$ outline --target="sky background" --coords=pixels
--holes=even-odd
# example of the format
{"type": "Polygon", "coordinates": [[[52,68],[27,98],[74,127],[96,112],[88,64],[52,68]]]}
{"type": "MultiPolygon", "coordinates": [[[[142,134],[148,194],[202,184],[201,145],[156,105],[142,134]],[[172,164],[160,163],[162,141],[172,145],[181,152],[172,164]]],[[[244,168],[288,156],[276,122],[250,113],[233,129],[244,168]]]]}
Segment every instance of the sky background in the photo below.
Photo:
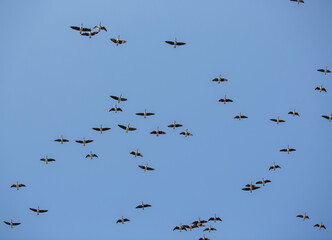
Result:
{"type": "Polygon", "coordinates": [[[0,220],[23,223],[13,229],[0,223],[0,237],[7,240],[110,239],[128,240],[133,239],[197,239],[203,236],[202,228],[180,233],[171,229],[180,224],[188,224],[198,219],[208,219],[216,213],[224,222],[210,225],[217,228],[216,232],[205,234],[211,239],[251,240],[264,239],[308,239],[331,240],[332,216],[331,160],[332,124],[320,116],[332,114],[332,76],[316,72],[318,68],[332,67],[332,35],[330,30],[332,2],[328,0],[306,1],[301,5],[285,0],[242,0],[200,1],[194,0],[96,1],[43,1],[3,0],[0,4],[1,48],[0,107],[1,111],[0,206],[0,220]],[[69,26],[93,27],[100,22],[109,30],[90,38],[81,36],[69,26]],[[273,182],[251,193],[240,190],[247,184],[259,180],[263,177],[273,182]],[[108,96],[121,94],[129,100],[117,105],[123,109],[122,113],[107,112],[117,103],[108,96]],[[163,41],[176,38],[188,44],[175,49],[163,41]],[[116,124],[129,124],[138,130],[127,134],[116,124]],[[134,114],[146,109],[157,114],[145,119],[134,114]],[[118,47],[108,39],[119,36],[128,42],[118,47]],[[28,209],[39,207],[50,211],[38,217],[28,209]],[[220,74],[230,80],[226,83],[219,84],[210,81],[220,74]],[[74,141],[84,137],[95,141],[84,147],[74,141]],[[184,125],[181,129],[173,130],[166,127],[175,120],[184,125]],[[158,137],[148,134],[158,127],[168,134],[158,137]],[[112,129],[102,134],[90,129],[101,125],[112,129]],[[288,146],[296,148],[296,152],[289,155],[278,151],[288,146]],[[134,208],[142,201],[153,206],[143,211],[134,208]],[[18,191],[9,187],[17,181],[28,186],[18,191]],[[157,170],[145,173],[137,165],[147,164],[157,170]],[[138,148],[144,157],[136,159],[128,153],[138,148]],[[217,101],[226,95],[235,101],[225,105],[217,101]],[[62,135],[71,141],[62,145],[53,141],[62,135]],[[46,155],[57,160],[47,165],[39,160],[46,155]],[[123,225],[114,223],[123,215],[132,221],[123,225]],[[278,125],[268,120],[278,116],[287,122],[278,125]],[[294,118],[286,113],[295,108],[300,114],[300,118],[294,118]],[[232,118],[240,112],[250,118],[239,121],[232,118]],[[274,162],[283,168],[275,172],[267,170],[274,162]],[[83,158],[91,151],[100,157],[92,160],[83,158]],[[319,93],[313,89],[323,84],[328,93],[319,93]],[[295,215],[308,213],[310,219],[304,222],[295,215]],[[323,222],[328,230],[319,230],[312,225],[323,222]],[[178,133],[187,130],[195,136],[186,138],[178,133]]]}

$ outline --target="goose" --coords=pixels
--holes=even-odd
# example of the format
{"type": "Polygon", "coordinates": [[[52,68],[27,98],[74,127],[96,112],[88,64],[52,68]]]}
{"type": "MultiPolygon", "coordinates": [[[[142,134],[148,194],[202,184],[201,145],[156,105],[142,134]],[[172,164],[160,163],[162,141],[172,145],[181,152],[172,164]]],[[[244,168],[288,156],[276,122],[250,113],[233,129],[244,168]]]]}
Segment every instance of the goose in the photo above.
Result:
{"type": "Polygon", "coordinates": [[[242,188],[242,190],[246,191],[250,191],[251,194],[252,192],[252,191],[260,188],[260,187],[253,185],[252,182],[249,184],[247,184],[245,188],[242,188]]]}
{"type": "Polygon", "coordinates": [[[291,1],[299,3],[297,4],[304,3],[304,1],[302,0],[289,0],[291,1]]]}
{"type": "Polygon", "coordinates": [[[98,34],[98,32],[94,32],[88,31],[90,32],[81,33],[82,36],[88,36],[91,40],[91,37],[97,34],[98,34]]]}
{"type": "Polygon", "coordinates": [[[37,209],[31,208],[29,209],[32,211],[37,213],[38,216],[39,214],[40,213],[44,213],[49,211],[47,210],[43,210],[39,209],[39,205],[37,209]]]}
{"type": "Polygon", "coordinates": [[[262,184],[263,188],[264,187],[266,183],[270,183],[272,181],[268,180],[264,180],[264,179],[263,177],[261,181],[257,181],[256,184],[262,184]]]}
{"type": "Polygon", "coordinates": [[[321,224],[317,224],[313,226],[316,227],[318,227],[320,231],[323,227],[326,231],[326,229],[325,224],[324,226],[321,222],[321,224]]]}
{"type": "Polygon", "coordinates": [[[110,109],[109,112],[114,111],[116,114],[117,112],[118,111],[122,112],[122,109],[117,107],[117,105],[115,105],[115,107],[110,109]]]}
{"type": "Polygon", "coordinates": [[[326,76],[327,73],[331,73],[331,71],[327,69],[327,67],[324,69],[319,69],[316,71],[323,72],[326,76]]]}
{"type": "Polygon", "coordinates": [[[15,187],[18,191],[20,187],[26,187],[26,185],[22,184],[18,184],[18,182],[15,184],[11,185],[11,188],[15,187]]]}
{"type": "Polygon", "coordinates": [[[48,159],[47,154],[45,158],[41,158],[40,160],[46,162],[44,163],[48,164],[48,162],[56,161],[56,160],[52,158],[49,158],[48,159]]]}
{"type": "Polygon", "coordinates": [[[100,24],[95,26],[95,27],[92,28],[94,29],[98,29],[98,33],[101,31],[99,30],[103,30],[107,32],[107,29],[103,26],[101,26],[101,21],[100,24]]]}
{"type": "Polygon", "coordinates": [[[136,209],[142,208],[143,211],[144,209],[145,208],[150,207],[152,206],[148,204],[144,204],[142,200],[142,204],[137,206],[136,209]]]}
{"type": "Polygon", "coordinates": [[[209,227],[204,229],[203,231],[209,231],[209,233],[212,231],[216,231],[216,229],[211,227],[211,224],[209,227]]]}
{"type": "Polygon", "coordinates": [[[332,114],[329,115],[331,116],[322,115],[322,117],[329,120],[330,123],[332,119],[332,114]]]}
{"type": "Polygon", "coordinates": [[[149,171],[156,170],[154,168],[148,167],[148,164],[144,165],[146,166],[139,165],[137,166],[144,170],[144,172],[149,171]]]}
{"type": "Polygon", "coordinates": [[[226,94],[225,97],[221,99],[219,99],[219,102],[223,102],[225,104],[228,102],[233,102],[233,100],[229,99],[226,98],[226,94]]]}
{"type": "Polygon", "coordinates": [[[289,112],[288,114],[291,114],[294,118],[296,116],[300,117],[300,116],[296,111],[295,113],[295,108],[294,110],[289,112]]]}
{"type": "Polygon", "coordinates": [[[174,129],[175,131],[175,128],[184,126],[180,124],[176,124],[176,121],[174,121],[174,123],[167,126],[174,129]]]}
{"type": "Polygon", "coordinates": [[[136,113],[136,115],[140,116],[144,116],[145,120],[147,116],[155,115],[155,113],[150,112],[146,112],[146,108],[145,111],[142,113],[136,113]]]}
{"type": "Polygon", "coordinates": [[[112,128],[103,128],[101,124],[100,127],[101,128],[91,128],[96,131],[100,131],[100,132],[102,135],[103,131],[107,131],[111,129],[112,128]]]}
{"type": "Polygon", "coordinates": [[[22,224],[20,223],[18,223],[12,222],[12,219],[10,222],[4,221],[4,223],[11,226],[12,229],[14,225],[15,226],[22,224]]]}
{"type": "Polygon", "coordinates": [[[92,152],[91,150],[89,155],[88,153],[85,158],[91,157],[90,158],[92,161],[93,157],[99,158],[98,157],[96,154],[92,154],[92,152]]]}
{"type": "Polygon", "coordinates": [[[189,130],[187,128],[185,132],[181,132],[180,135],[184,135],[185,137],[189,136],[193,136],[193,134],[187,131],[189,130]]]}
{"type": "Polygon", "coordinates": [[[320,94],[322,91],[326,92],[328,91],[324,88],[323,88],[322,84],[320,87],[316,87],[315,90],[319,90],[320,94]]]}
{"type": "Polygon", "coordinates": [[[119,39],[120,35],[118,35],[117,39],[111,38],[110,40],[115,43],[116,43],[116,46],[120,45],[118,44],[123,44],[127,42],[125,40],[121,40],[119,39]]]}
{"type": "Polygon", "coordinates": [[[183,230],[187,231],[187,229],[185,229],[190,227],[187,225],[183,225],[179,224],[181,225],[174,227],[173,231],[178,230],[181,232],[183,230]]]}
{"type": "Polygon", "coordinates": [[[208,221],[213,221],[215,224],[218,220],[219,221],[221,222],[222,220],[220,218],[216,216],[216,213],[213,218],[212,216],[208,221]]]}
{"type": "Polygon", "coordinates": [[[205,236],[204,234],[202,238],[199,238],[199,240],[210,240],[210,239],[205,237],[205,236]]]}
{"type": "Polygon", "coordinates": [[[134,155],[135,159],[137,156],[143,157],[143,155],[142,154],[138,152],[138,149],[135,151],[130,152],[130,154],[134,155]]]}
{"type": "Polygon", "coordinates": [[[289,148],[289,144],[288,147],[285,149],[281,149],[280,152],[287,152],[289,154],[291,152],[296,151],[297,150],[293,148],[289,148]]]}
{"type": "Polygon", "coordinates": [[[120,221],[123,225],[125,222],[129,222],[130,220],[126,218],[123,218],[123,215],[122,218],[117,220],[116,223],[120,223],[120,221]]]}
{"type": "Polygon", "coordinates": [[[280,169],[282,168],[278,165],[274,165],[276,164],[274,162],[273,165],[269,167],[269,170],[273,169],[274,171],[279,168],[280,169]]]}
{"type": "Polygon", "coordinates": [[[172,41],[165,41],[166,43],[174,46],[175,49],[177,45],[178,46],[179,46],[187,44],[183,42],[177,42],[176,37],[174,42],[172,41]]]}
{"type": "Polygon", "coordinates": [[[111,98],[117,100],[119,104],[121,101],[127,101],[127,99],[126,98],[122,98],[122,93],[119,97],[115,96],[110,96],[111,98]]]}
{"type": "Polygon", "coordinates": [[[218,78],[215,78],[211,81],[218,82],[219,85],[221,82],[226,82],[229,80],[225,78],[221,78],[221,73],[218,78]]]}
{"type": "Polygon", "coordinates": [[[304,219],[302,220],[305,221],[305,219],[309,219],[309,218],[306,214],[306,213],[303,215],[297,215],[296,217],[304,219]]]}
{"type": "Polygon", "coordinates": [[[84,140],[76,140],[75,142],[82,144],[83,144],[84,148],[86,144],[93,142],[93,140],[85,140],[85,136],[83,139],[84,140]]]}
{"type": "Polygon", "coordinates": [[[199,227],[195,224],[190,224],[188,227],[188,228],[190,231],[195,228],[197,228],[199,227]]]}
{"type": "Polygon", "coordinates": [[[204,225],[203,224],[208,222],[205,220],[201,220],[199,216],[199,219],[196,221],[195,221],[191,223],[198,226],[196,227],[200,227],[200,226],[204,227],[204,225]]]}
{"type": "Polygon", "coordinates": [[[58,142],[60,142],[62,144],[65,142],[69,142],[69,140],[63,138],[63,137],[62,135],[60,139],[56,139],[53,141],[58,142]]]}
{"type": "Polygon", "coordinates": [[[130,127],[129,128],[130,124],[129,124],[126,126],[118,124],[119,127],[127,131],[125,132],[128,133],[128,131],[134,131],[138,129],[130,127]]]}
{"type": "Polygon", "coordinates": [[[240,120],[244,118],[249,118],[247,116],[243,115],[242,116],[240,111],[240,114],[234,117],[234,119],[239,119],[240,120]]]}
{"type": "Polygon", "coordinates": [[[285,122],[285,120],[280,120],[278,115],[277,119],[269,119],[272,121],[277,123],[278,124],[282,122],[285,122]]]}
{"type": "Polygon", "coordinates": [[[83,28],[83,24],[82,23],[80,27],[74,26],[70,26],[71,29],[72,27],[72,29],[80,31],[80,34],[82,34],[82,32],[91,32],[91,28],[83,28]]]}
{"type": "Polygon", "coordinates": [[[156,134],[156,136],[162,135],[167,133],[164,132],[159,130],[159,127],[156,128],[158,129],[149,133],[152,134],[156,134]]]}

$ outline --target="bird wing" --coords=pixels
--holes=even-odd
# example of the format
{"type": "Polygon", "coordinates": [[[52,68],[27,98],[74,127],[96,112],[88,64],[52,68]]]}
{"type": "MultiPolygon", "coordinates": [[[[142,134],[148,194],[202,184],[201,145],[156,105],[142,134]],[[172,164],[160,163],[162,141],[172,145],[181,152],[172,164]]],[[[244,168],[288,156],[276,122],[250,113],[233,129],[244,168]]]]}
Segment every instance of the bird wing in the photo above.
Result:
{"type": "Polygon", "coordinates": [[[85,159],[86,158],[90,157],[90,154],[86,155],[85,159]]]}
{"type": "Polygon", "coordinates": [[[129,127],[129,131],[135,131],[137,129],[135,128],[129,127]]]}
{"type": "Polygon", "coordinates": [[[48,159],[49,162],[56,161],[55,159],[51,158],[48,159]]]}
{"type": "MultiPolygon", "coordinates": [[[[119,40],[119,44],[123,44],[127,42],[124,40],[119,40]]],[[[125,101],[124,99],[123,101],[125,101]]]]}
{"type": "Polygon", "coordinates": [[[262,181],[258,181],[258,182],[255,183],[257,184],[262,184],[262,181]]]}
{"type": "Polygon", "coordinates": [[[95,154],[92,155],[92,156],[97,158],[99,157],[95,154]]]}
{"type": "Polygon", "coordinates": [[[156,131],[152,131],[152,132],[149,133],[151,134],[156,134],[156,131]]]}
{"type": "Polygon", "coordinates": [[[281,149],[280,152],[287,152],[287,149],[281,149]]]}
{"type": "Polygon", "coordinates": [[[232,102],[234,101],[230,99],[226,99],[226,102],[232,102]]]}
{"type": "Polygon", "coordinates": [[[127,101],[127,98],[121,98],[121,101],[127,101]]]}
{"type": "Polygon", "coordinates": [[[115,96],[109,96],[113,99],[118,100],[119,98],[115,96]]]}
{"type": "Polygon", "coordinates": [[[144,113],[136,113],[136,115],[143,116],[144,116],[144,113]]]}
{"type": "Polygon", "coordinates": [[[144,207],[150,207],[152,206],[148,204],[144,204],[144,207]]]}
{"type": "Polygon", "coordinates": [[[22,224],[20,223],[11,223],[15,226],[22,224]]]}
{"type": "Polygon", "coordinates": [[[122,222],[122,220],[120,219],[115,222],[118,223],[122,222]]]}
{"type": "Polygon", "coordinates": [[[69,27],[75,30],[80,30],[80,27],[75,26],[71,26],[69,27]]]}
{"type": "Polygon", "coordinates": [[[180,135],[185,135],[185,132],[181,132],[180,135]]]}
{"type": "MultiPolygon", "coordinates": [[[[325,72],[325,70],[323,69],[318,69],[317,71],[321,72],[325,72]]],[[[291,0],[293,1],[295,0],[291,0]]]]}
{"type": "Polygon", "coordinates": [[[329,117],[324,115],[321,116],[324,118],[329,119],[329,117]]]}
{"type": "Polygon", "coordinates": [[[317,225],[314,225],[314,227],[319,227],[319,224],[315,224],[317,225]]]}
{"type": "Polygon", "coordinates": [[[218,81],[218,78],[215,78],[211,81],[218,81]]]}
{"type": "Polygon", "coordinates": [[[277,119],[270,119],[271,121],[276,122],[277,122],[277,119]]]}
{"type": "Polygon", "coordinates": [[[16,185],[14,184],[10,186],[12,187],[10,188],[16,187],[16,185]]]}
{"type": "Polygon", "coordinates": [[[75,142],[79,143],[83,143],[83,141],[81,140],[76,140],[75,142]]]}
{"type": "Polygon", "coordinates": [[[248,118],[248,117],[244,115],[242,116],[240,117],[242,118],[248,118]]]}
{"type": "Polygon", "coordinates": [[[107,29],[103,26],[102,25],[101,30],[103,30],[107,32],[107,29]]]}
{"type": "Polygon", "coordinates": [[[142,205],[139,205],[135,208],[142,208],[142,205]]]}
{"type": "Polygon", "coordinates": [[[331,73],[331,71],[329,70],[327,70],[327,73],[331,73]]]}
{"type": "Polygon", "coordinates": [[[139,165],[137,166],[141,168],[141,169],[145,169],[145,166],[139,165]]]}
{"type": "Polygon", "coordinates": [[[149,113],[151,112],[145,114],[148,116],[155,115],[155,113],[149,113]]]}
{"type": "Polygon", "coordinates": [[[251,188],[242,188],[242,190],[247,191],[251,190],[249,189],[251,188]]]}
{"type": "Polygon", "coordinates": [[[91,30],[91,28],[83,28],[82,31],[86,31],[90,32],[91,30]]]}
{"type": "Polygon", "coordinates": [[[93,36],[99,33],[97,32],[92,32],[91,35],[93,36]]]}
{"type": "Polygon", "coordinates": [[[273,166],[270,166],[269,170],[273,169],[273,166]]]}
{"type": "Polygon", "coordinates": [[[4,221],[5,224],[10,225],[10,223],[6,221],[4,221]]]}
{"type": "Polygon", "coordinates": [[[48,210],[39,210],[40,213],[44,213],[49,211],[48,210]]]}
{"type": "Polygon", "coordinates": [[[96,131],[100,131],[100,128],[91,128],[96,131]]]}
{"type": "Polygon", "coordinates": [[[326,229],[325,225],[320,226],[325,229],[326,229]]]}
{"type": "Polygon", "coordinates": [[[318,87],[316,87],[315,90],[320,90],[320,88],[318,87]]]}
{"type": "Polygon", "coordinates": [[[298,215],[295,217],[303,218],[303,215],[298,215]]]}
{"type": "Polygon", "coordinates": [[[175,124],[175,127],[182,127],[184,125],[179,124],[175,124]]]}
{"type": "Polygon", "coordinates": [[[110,40],[115,43],[116,43],[116,39],[112,38],[110,40]]]}
{"type": "Polygon", "coordinates": [[[282,168],[278,165],[274,166],[277,168],[282,168]]]}
{"type": "Polygon", "coordinates": [[[322,88],[322,91],[326,92],[328,91],[324,88],[322,88]]]}
{"type": "Polygon", "coordinates": [[[285,120],[279,120],[279,122],[285,122],[285,120]]]}
{"type": "Polygon", "coordinates": [[[235,116],[234,119],[239,119],[239,116],[235,116]]]}
{"type": "Polygon", "coordinates": [[[217,220],[222,221],[218,216],[216,219],[217,220]]]}
{"type": "Polygon", "coordinates": [[[163,131],[159,131],[159,134],[167,134],[163,131]]]}
{"type": "Polygon", "coordinates": [[[115,108],[112,108],[108,111],[110,112],[111,111],[115,111],[115,108]]]}
{"type": "Polygon", "coordinates": [[[147,170],[156,170],[154,168],[148,167],[147,166],[147,170]]]}
{"type": "Polygon", "coordinates": [[[202,231],[208,231],[210,229],[208,228],[207,228],[202,231]]]}
{"type": "Polygon", "coordinates": [[[292,148],[288,150],[290,151],[293,152],[291,151],[295,151],[297,150],[292,148]]]}
{"type": "Polygon", "coordinates": [[[129,222],[130,220],[126,218],[125,217],[124,222],[129,222]]]}
{"type": "Polygon", "coordinates": [[[182,46],[180,45],[185,45],[187,43],[181,42],[177,42],[177,45],[182,46]]]}
{"type": "Polygon", "coordinates": [[[81,33],[81,35],[85,36],[89,36],[89,33],[81,33]]]}
{"type": "Polygon", "coordinates": [[[19,184],[19,187],[25,187],[27,186],[23,184],[19,184]]]}
{"type": "Polygon", "coordinates": [[[179,227],[177,225],[175,228],[174,226],[173,232],[175,230],[179,230],[179,227]]]}
{"type": "Polygon", "coordinates": [[[172,41],[165,41],[165,43],[172,45],[174,45],[174,42],[172,41]]]}
{"type": "Polygon", "coordinates": [[[93,140],[87,140],[84,142],[89,143],[93,142],[93,140]]]}
{"type": "Polygon", "coordinates": [[[260,188],[261,187],[255,186],[253,186],[252,189],[255,190],[260,188]]]}
{"type": "Polygon", "coordinates": [[[56,142],[61,142],[61,139],[55,139],[57,140],[53,140],[56,142]]]}
{"type": "Polygon", "coordinates": [[[30,211],[37,212],[37,209],[31,208],[28,209],[32,210],[30,211]]]}
{"type": "Polygon", "coordinates": [[[266,183],[272,182],[269,180],[265,180],[265,184],[266,183]]]}
{"type": "Polygon", "coordinates": [[[122,112],[122,110],[123,109],[119,108],[117,110],[122,112]]]}
{"type": "Polygon", "coordinates": [[[126,126],[120,125],[121,124],[117,125],[121,128],[126,130],[126,126]]]}
{"type": "Polygon", "coordinates": [[[107,131],[111,129],[112,128],[102,128],[102,131],[107,131]]]}

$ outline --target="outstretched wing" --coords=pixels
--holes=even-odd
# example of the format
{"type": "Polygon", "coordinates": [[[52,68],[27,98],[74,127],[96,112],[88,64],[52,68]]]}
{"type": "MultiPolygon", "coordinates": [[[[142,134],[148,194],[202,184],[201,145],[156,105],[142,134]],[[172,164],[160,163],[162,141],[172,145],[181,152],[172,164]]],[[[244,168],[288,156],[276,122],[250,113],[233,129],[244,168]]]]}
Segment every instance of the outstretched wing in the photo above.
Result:
{"type": "Polygon", "coordinates": [[[138,129],[135,128],[129,127],[129,131],[134,131],[138,129]]]}
{"type": "Polygon", "coordinates": [[[174,42],[172,41],[165,41],[165,43],[172,45],[174,45],[174,42]]]}
{"type": "Polygon", "coordinates": [[[185,45],[187,43],[181,42],[177,42],[177,45],[182,46],[180,45],[185,45]]]}
{"type": "Polygon", "coordinates": [[[103,26],[102,25],[101,30],[103,30],[107,32],[107,29],[103,26]]]}
{"type": "Polygon", "coordinates": [[[113,99],[118,100],[119,98],[115,96],[109,96],[113,99]]]}
{"type": "Polygon", "coordinates": [[[125,130],[126,130],[127,127],[122,125],[118,124],[119,127],[125,130]]]}

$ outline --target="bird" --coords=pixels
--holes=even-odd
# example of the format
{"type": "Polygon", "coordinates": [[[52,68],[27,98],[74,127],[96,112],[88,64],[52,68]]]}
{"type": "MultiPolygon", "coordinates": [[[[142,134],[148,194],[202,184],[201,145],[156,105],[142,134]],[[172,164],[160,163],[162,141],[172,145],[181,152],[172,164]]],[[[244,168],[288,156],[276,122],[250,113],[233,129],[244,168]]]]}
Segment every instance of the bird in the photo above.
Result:
{"type": "Polygon", "coordinates": [[[48,159],[47,154],[45,158],[41,158],[40,160],[46,162],[44,163],[48,164],[48,162],[56,161],[56,160],[52,158],[49,158],[48,159]]]}
{"type": "Polygon", "coordinates": [[[136,209],[142,208],[142,210],[143,210],[148,207],[150,207],[152,206],[148,204],[144,204],[142,200],[142,204],[137,206],[136,209]]]}
{"type": "Polygon", "coordinates": [[[44,213],[49,211],[47,210],[43,210],[39,209],[39,205],[37,209],[31,208],[29,209],[32,211],[37,213],[38,216],[39,214],[40,213],[44,213]]]}
{"type": "Polygon", "coordinates": [[[280,122],[285,122],[285,120],[280,120],[278,115],[277,119],[270,119],[271,121],[276,122],[278,123],[276,124],[282,123],[280,122]]]}
{"type": "Polygon", "coordinates": [[[302,220],[305,221],[305,219],[309,219],[309,218],[306,214],[306,213],[303,215],[297,215],[296,217],[304,219],[302,220]]]}
{"type": "Polygon", "coordinates": [[[115,96],[110,96],[111,98],[117,100],[119,104],[121,101],[127,101],[127,99],[126,98],[122,98],[122,93],[119,97],[115,96]]]}
{"type": "Polygon", "coordinates": [[[302,0],[289,0],[291,1],[299,3],[297,4],[304,3],[304,1],[302,0]]]}
{"type": "Polygon", "coordinates": [[[327,92],[325,88],[323,88],[322,84],[320,87],[316,87],[315,90],[318,90],[320,92],[325,91],[323,92],[327,92]]]}
{"type": "Polygon", "coordinates": [[[97,34],[98,34],[98,32],[94,32],[88,31],[90,32],[81,33],[82,36],[88,36],[91,40],[91,37],[97,34]]]}
{"type": "Polygon", "coordinates": [[[146,108],[145,111],[142,113],[136,113],[136,115],[140,116],[144,116],[145,120],[147,116],[155,115],[155,113],[150,112],[146,112],[146,108]]]}
{"type": "Polygon", "coordinates": [[[116,114],[118,111],[122,112],[122,109],[117,107],[117,105],[115,105],[115,107],[110,109],[109,112],[114,111],[116,114]]]}
{"type": "Polygon", "coordinates": [[[148,164],[144,165],[146,166],[139,165],[137,166],[144,170],[144,172],[149,171],[156,170],[154,168],[148,167],[148,164]]]}
{"type": "Polygon", "coordinates": [[[226,94],[225,97],[221,99],[219,99],[219,102],[223,102],[225,104],[228,102],[233,102],[233,100],[226,98],[226,94]]]}
{"type": "Polygon", "coordinates": [[[143,155],[142,154],[138,152],[138,148],[136,151],[133,151],[129,153],[135,156],[133,157],[137,157],[138,156],[143,157],[143,155]]]}
{"type": "Polygon", "coordinates": [[[256,184],[262,184],[263,188],[264,187],[266,183],[270,183],[272,181],[268,180],[264,180],[264,179],[263,177],[261,181],[257,181],[256,184]]]}
{"type": "Polygon", "coordinates": [[[128,133],[128,131],[134,131],[138,129],[130,127],[129,128],[130,124],[127,125],[129,126],[126,126],[118,124],[119,127],[127,131],[125,132],[128,133]]]}
{"type": "Polygon", "coordinates": [[[12,222],[12,219],[10,222],[4,221],[4,223],[11,226],[12,229],[14,225],[15,226],[22,224],[20,223],[18,223],[12,222]]]}
{"type": "Polygon", "coordinates": [[[245,188],[242,188],[242,190],[246,191],[250,191],[251,194],[252,192],[252,191],[260,188],[260,187],[253,185],[252,182],[249,184],[247,184],[245,188]]]}
{"type": "Polygon", "coordinates": [[[92,161],[93,157],[99,158],[98,157],[96,154],[92,154],[92,152],[91,150],[89,155],[88,153],[85,158],[91,157],[90,158],[92,161]]]}
{"type": "Polygon", "coordinates": [[[208,222],[205,220],[201,220],[199,216],[199,219],[196,221],[195,221],[191,223],[198,226],[196,227],[205,226],[203,224],[208,222]]]}
{"type": "Polygon", "coordinates": [[[219,221],[221,222],[222,220],[220,218],[216,216],[216,213],[213,218],[212,216],[208,221],[213,221],[215,224],[218,220],[219,221]]]}
{"type": "Polygon", "coordinates": [[[179,46],[187,44],[183,42],[177,42],[176,38],[175,37],[175,41],[165,41],[166,43],[174,46],[175,49],[177,45],[178,46],[179,46]]]}
{"type": "Polygon", "coordinates": [[[282,168],[278,165],[274,165],[276,164],[274,162],[273,165],[269,167],[269,170],[273,169],[274,171],[279,168],[280,169],[282,168]]]}
{"type": "Polygon", "coordinates": [[[315,224],[314,227],[318,227],[320,231],[323,227],[326,231],[326,229],[325,224],[324,226],[321,222],[321,224],[315,224]]]}
{"type": "Polygon", "coordinates": [[[211,227],[211,224],[209,227],[204,229],[203,231],[207,231],[211,232],[212,231],[216,231],[216,229],[211,227]]]}
{"type": "Polygon", "coordinates": [[[324,69],[319,69],[316,71],[323,72],[326,76],[327,73],[331,73],[331,71],[327,69],[327,67],[324,69]]]}
{"type": "Polygon", "coordinates": [[[112,128],[103,128],[101,124],[99,128],[91,128],[96,131],[100,131],[101,135],[103,132],[103,131],[107,131],[111,129],[112,128]]]}
{"type": "Polygon", "coordinates": [[[62,135],[60,139],[56,139],[53,141],[58,142],[60,142],[62,144],[65,142],[69,142],[69,140],[63,138],[63,137],[62,135]]]}
{"type": "Polygon", "coordinates": [[[291,114],[294,118],[296,116],[300,117],[300,116],[296,111],[295,113],[295,108],[294,110],[289,112],[288,114],[291,114]]]}
{"type": "Polygon", "coordinates": [[[117,39],[111,38],[110,40],[115,43],[116,43],[116,46],[120,45],[118,44],[123,44],[127,42],[125,40],[121,40],[119,39],[120,35],[118,35],[117,39]]]}
{"type": "Polygon", "coordinates": [[[221,73],[218,78],[215,78],[211,81],[218,82],[219,85],[221,82],[226,82],[229,80],[225,78],[221,78],[221,73]]]}
{"type": "Polygon", "coordinates": [[[183,225],[179,224],[181,225],[174,227],[173,231],[178,230],[181,232],[183,230],[187,231],[187,229],[185,229],[190,227],[187,225],[183,225]]]}
{"type": "Polygon", "coordinates": [[[188,228],[190,231],[195,228],[198,228],[198,226],[194,224],[190,224],[188,227],[188,228]]]}
{"type": "Polygon", "coordinates": [[[83,144],[84,148],[86,144],[93,142],[93,140],[85,140],[85,136],[83,139],[84,140],[76,140],[75,142],[82,144],[83,144]]]}
{"type": "Polygon", "coordinates": [[[91,30],[91,28],[83,28],[83,24],[82,23],[80,27],[74,26],[70,26],[71,29],[72,27],[72,29],[80,31],[80,34],[82,34],[82,32],[90,32],[91,30]]]}
{"type": "Polygon", "coordinates": [[[165,131],[161,131],[160,132],[159,127],[156,128],[158,129],[151,132],[149,133],[152,134],[156,134],[156,136],[162,135],[167,133],[163,132],[165,131]]]}
{"type": "Polygon", "coordinates": [[[123,225],[126,221],[127,222],[131,221],[127,218],[123,218],[123,215],[122,218],[117,220],[116,223],[120,223],[120,221],[123,225]]]}
{"type": "Polygon", "coordinates": [[[176,124],[176,121],[173,122],[175,123],[168,125],[169,128],[173,128],[174,129],[178,127],[182,127],[183,125],[180,124],[176,124]]]}
{"type": "Polygon", "coordinates": [[[18,182],[15,184],[11,185],[11,188],[15,187],[18,191],[20,187],[26,187],[26,185],[22,184],[18,184],[18,182]]]}
{"type": "Polygon", "coordinates": [[[332,114],[329,115],[331,116],[322,115],[322,117],[329,120],[330,123],[332,119],[332,114]]]}
{"type": "Polygon", "coordinates": [[[202,238],[199,238],[199,240],[210,240],[210,239],[205,237],[205,236],[204,234],[202,238]]]}
{"type": "Polygon", "coordinates": [[[180,135],[184,135],[185,137],[189,136],[193,136],[193,134],[187,131],[189,130],[187,128],[185,132],[181,132],[180,135]]]}
{"type": "Polygon", "coordinates": [[[249,118],[247,116],[243,115],[242,116],[240,111],[240,114],[234,117],[234,119],[239,119],[240,120],[244,118],[249,118]]]}
{"type": "Polygon", "coordinates": [[[98,33],[101,31],[99,30],[103,30],[107,32],[107,29],[103,26],[101,26],[101,21],[100,24],[95,26],[95,27],[92,28],[94,29],[98,29],[98,33]]]}
{"type": "Polygon", "coordinates": [[[291,152],[296,151],[297,150],[293,148],[289,148],[289,144],[288,147],[285,149],[281,149],[280,152],[287,152],[289,154],[291,152]]]}

